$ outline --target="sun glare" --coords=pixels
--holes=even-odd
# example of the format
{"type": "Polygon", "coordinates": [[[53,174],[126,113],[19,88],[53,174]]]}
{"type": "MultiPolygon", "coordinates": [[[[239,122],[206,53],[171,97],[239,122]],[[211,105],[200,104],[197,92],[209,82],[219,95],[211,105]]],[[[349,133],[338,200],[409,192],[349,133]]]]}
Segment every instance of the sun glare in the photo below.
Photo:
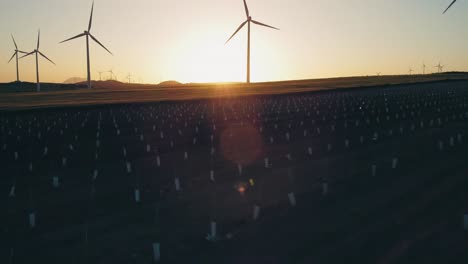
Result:
{"type": "Polygon", "coordinates": [[[174,47],[167,53],[165,58],[167,65],[166,73],[169,77],[174,76],[177,80],[185,83],[190,82],[208,82],[235,81],[240,81],[244,78],[245,72],[245,59],[243,55],[242,46],[238,45],[228,47],[224,45],[223,40],[227,34],[207,32],[196,32],[189,34],[184,39],[180,39],[174,47]]]}
{"type": "MultiPolygon", "coordinates": [[[[225,24],[217,30],[212,29],[205,31],[194,31],[183,38],[179,38],[176,44],[165,54],[164,63],[165,66],[164,79],[175,79],[183,83],[194,82],[244,82],[246,78],[246,64],[247,32],[242,31],[226,45],[225,42],[235,29],[235,24],[227,30],[225,24]]],[[[260,33],[252,39],[251,71],[253,81],[266,81],[274,79],[279,74],[274,70],[276,69],[274,58],[279,57],[275,54],[274,47],[269,47],[259,48],[263,45],[267,45],[266,40],[263,40],[260,33]]]]}

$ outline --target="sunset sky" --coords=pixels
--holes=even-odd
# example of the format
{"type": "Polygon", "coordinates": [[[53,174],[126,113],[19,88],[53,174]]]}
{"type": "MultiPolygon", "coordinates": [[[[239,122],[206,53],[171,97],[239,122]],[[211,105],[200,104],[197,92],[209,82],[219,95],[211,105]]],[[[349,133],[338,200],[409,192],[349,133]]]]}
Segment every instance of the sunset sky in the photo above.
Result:
{"type": "MultiPolygon", "coordinates": [[[[410,66],[417,72],[422,72],[421,66],[424,61],[430,71],[436,70],[433,66],[440,62],[448,67],[444,70],[468,70],[468,1],[459,0],[448,13],[442,16],[442,12],[452,0],[288,0],[247,0],[253,19],[282,29],[278,31],[252,25],[252,81],[266,81],[364,75],[407,73],[410,66]]],[[[114,70],[120,81],[130,72],[134,80],[149,83],[171,80],[188,82],[244,81],[246,69],[246,47],[247,29],[243,29],[229,44],[225,45],[227,39],[245,19],[244,8],[241,0],[95,0],[92,34],[115,54],[110,55],[95,43],[91,44],[92,79],[99,79],[98,71],[114,70]]],[[[14,51],[10,33],[14,35],[20,49],[31,51],[36,46],[37,30],[41,29],[41,51],[57,63],[56,67],[41,58],[40,63],[41,82],[61,82],[71,77],[86,77],[86,60],[85,39],[81,38],[64,44],[58,44],[63,40],[81,33],[87,28],[92,0],[1,0],[0,5],[0,82],[15,81],[15,62],[7,63],[14,51]]],[[[19,61],[21,80],[35,81],[35,62],[32,56],[19,61]]],[[[107,79],[109,74],[105,73],[101,76],[107,79]]]]}

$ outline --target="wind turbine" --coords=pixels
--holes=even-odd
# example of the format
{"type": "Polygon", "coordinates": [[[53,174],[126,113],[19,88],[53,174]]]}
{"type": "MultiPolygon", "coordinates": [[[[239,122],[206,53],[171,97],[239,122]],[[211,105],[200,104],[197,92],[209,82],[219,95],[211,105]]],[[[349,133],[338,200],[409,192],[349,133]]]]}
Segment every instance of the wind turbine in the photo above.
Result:
{"type": "Polygon", "coordinates": [[[19,65],[18,61],[19,57],[18,57],[20,52],[22,54],[26,54],[28,53],[20,50],[19,50],[16,42],[13,36],[14,35],[11,35],[13,42],[15,46],[15,51],[12,56],[8,62],[9,64],[13,58],[16,57],[16,68],[17,78],[17,82],[20,82],[19,75],[19,65]]]}
{"type": "Polygon", "coordinates": [[[252,18],[250,15],[246,0],[243,0],[246,14],[247,20],[242,23],[234,33],[226,42],[225,44],[226,44],[247,24],[248,26],[248,37],[247,58],[247,83],[250,83],[250,33],[251,23],[262,26],[274,29],[279,30],[278,28],[267,25],[254,20],[252,18]]]}
{"type": "Polygon", "coordinates": [[[131,83],[132,77],[133,76],[129,73],[126,78],[128,79],[128,83],[131,83]]]}
{"type": "Polygon", "coordinates": [[[40,87],[39,74],[39,70],[38,55],[40,55],[55,65],[55,63],[42,53],[39,51],[40,41],[40,31],[39,29],[38,34],[37,46],[35,50],[21,57],[20,59],[31,55],[34,54],[36,55],[36,70],[37,88],[37,92],[40,92],[40,87]]]}
{"type": "Polygon", "coordinates": [[[424,62],[422,66],[423,70],[423,75],[425,75],[426,66],[424,62]]]}
{"type": "Polygon", "coordinates": [[[444,14],[447,12],[456,1],[457,0],[453,0],[452,2],[443,13],[444,14]]]}
{"type": "Polygon", "coordinates": [[[433,67],[438,68],[438,73],[441,73],[443,70],[444,66],[440,64],[440,61],[439,64],[433,67]]]}
{"type": "Polygon", "coordinates": [[[411,76],[413,72],[413,70],[410,66],[408,73],[409,72],[410,77],[411,76]]]}
{"type": "Polygon", "coordinates": [[[113,69],[110,70],[106,72],[109,73],[110,73],[110,79],[108,80],[115,80],[113,79],[115,76],[114,72],[113,74],[113,69]]]}
{"type": "Polygon", "coordinates": [[[112,55],[112,53],[102,44],[90,33],[91,28],[92,24],[93,13],[94,5],[94,1],[93,1],[90,18],[89,22],[88,29],[86,30],[82,33],[71,38],[65,40],[59,43],[62,43],[78,38],[85,36],[86,37],[86,41],[87,61],[87,78],[88,88],[91,89],[91,74],[90,65],[89,44],[89,37],[93,40],[108,52],[112,55]]]}

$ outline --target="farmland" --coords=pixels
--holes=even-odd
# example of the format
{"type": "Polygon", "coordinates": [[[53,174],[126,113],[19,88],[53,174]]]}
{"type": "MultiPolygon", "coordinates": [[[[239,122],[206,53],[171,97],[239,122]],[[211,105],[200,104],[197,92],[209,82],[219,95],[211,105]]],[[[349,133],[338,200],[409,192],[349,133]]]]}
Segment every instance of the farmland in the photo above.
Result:
{"type": "Polygon", "coordinates": [[[2,90],[0,99],[1,151],[2,168],[0,205],[6,212],[2,219],[0,263],[152,263],[159,257],[161,263],[448,263],[468,261],[466,233],[463,229],[463,216],[468,213],[468,166],[466,162],[468,126],[468,80],[446,75],[433,77],[411,77],[374,77],[351,79],[256,84],[248,89],[239,84],[182,86],[173,88],[148,86],[99,87],[91,91],[77,88],[48,90],[43,93],[2,90]],[[160,255],[155,256],[156,244],[160,255]]]}
{"type": "Polygon", "coordinates": [[[306,92],[329,91],[340,89],[370,88],[394,85],[441,82],[456,82],[468,80],[468,73],[450,73],[423,75],[409,75],[336,78],[257,83],[248,85],[240,83],[179,84],[163,83],[159,85],[145,84],[130,84],[113,81],[94,81],[92,90],[86,89],[86,84],[42,84],[42,93],[35,93],[35,84],[29,83],[19,83],[0,84],[0,109],[7,110],[16,110],[38,108],[49,108],[65,106],[82,106],[110,104],[135,103],[166,101],[173,101],[227,97],[300,93],[306,92]]]}

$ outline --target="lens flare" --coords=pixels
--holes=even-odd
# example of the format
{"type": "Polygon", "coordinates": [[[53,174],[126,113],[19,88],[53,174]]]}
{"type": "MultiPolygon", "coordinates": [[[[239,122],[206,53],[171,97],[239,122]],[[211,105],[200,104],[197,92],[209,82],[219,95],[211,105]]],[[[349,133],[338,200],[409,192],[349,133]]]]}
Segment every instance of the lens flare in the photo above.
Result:
{"type": "Polygon", "coordinates": [[[236,164],[244,165],[249,165],[257,161],[263,151],[263,143],[262,138],[257,130],[252,126],[248,124],[244,124],[243,126],[239,124],[232,124],[226,128],[223,132],[221,136],[221,148],[224,158],[236,164]]]}

